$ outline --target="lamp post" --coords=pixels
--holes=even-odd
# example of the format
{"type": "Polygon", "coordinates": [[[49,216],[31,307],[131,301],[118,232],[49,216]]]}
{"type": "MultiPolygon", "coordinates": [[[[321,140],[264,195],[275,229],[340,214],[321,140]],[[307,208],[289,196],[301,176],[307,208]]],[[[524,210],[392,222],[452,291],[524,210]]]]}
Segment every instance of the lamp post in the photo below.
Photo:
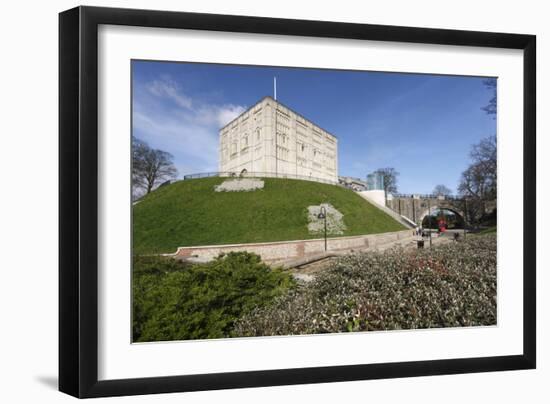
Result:
{"type": "Polygon", "coordinates": [[[464,201],[464,226],[463,224],[464,230],[464,239],[466,236],[467,231],[466,227],[468,225],[466,225],[467,207],[467,200],[465,196],[464,201]]]}
{"type": "Polygon", "coordinates": [[[323,206],[321,206],[320,209],[320,213],[318,214],[318,218],[320,219],[324,219],[324,241],[325,251],[327,251],[327,219],[326,208],[323,206]]]}
{"type": "Polygon", "coordinates": [[[428,217],[429,235],[429,239],[430,249],[432,246],[432,237],[431,224],[432,226],[431,217],[431,207],[430,200],[428,197],[428,217]]]}

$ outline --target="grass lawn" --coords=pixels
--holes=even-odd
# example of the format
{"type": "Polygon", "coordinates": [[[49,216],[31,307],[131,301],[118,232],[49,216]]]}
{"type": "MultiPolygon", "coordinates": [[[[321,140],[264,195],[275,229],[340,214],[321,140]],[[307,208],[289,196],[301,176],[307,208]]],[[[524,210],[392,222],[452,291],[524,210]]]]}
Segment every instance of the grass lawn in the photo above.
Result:
{"type": "Polygon", "coordinates": [[[180,246],[187,246],[275,241],[319,238],[308,233],[307,206],[330,203],[344,215],[344,222],[347,228],[343,236],[391,232],[405,229],[402,225],[352,191],[338,186],[307,181],[266,178],[264,189],[247,192],[214,192],[214,186],[223,182],[225,178],[214,177],[181,181],[160,188],[146,196],[137,204],[133,206],[133,254],[172,253],[180,246]]]}

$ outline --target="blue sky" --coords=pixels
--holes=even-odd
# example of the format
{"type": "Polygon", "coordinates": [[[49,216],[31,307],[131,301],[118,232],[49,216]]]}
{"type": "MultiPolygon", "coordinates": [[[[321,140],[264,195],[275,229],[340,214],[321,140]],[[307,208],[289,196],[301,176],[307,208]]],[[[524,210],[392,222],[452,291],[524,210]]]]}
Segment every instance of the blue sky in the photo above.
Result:
{"type": "Polygon", "coordinates": [[[363,178],[369,173],[381,167],[393,167],[399,172],[398,191],[405,193],[430,193],[436,184],[444,184],[455,192],[462,171],[468,166],[470,146],[485,137],[496,134],[496,121],[480,109],[491,99],[491,93],[482,83],[483,78],[471,77],[326,70],[184,63],[133,61],[133,134],[153,147],[171,152],[180,177],[190,173],[216,171],[218,166],[218,129],[266,95],[273,95],[273,77],[277,76],[277,98],[281,102],[338,137],[339,141],[339,174],[363,178]]]}

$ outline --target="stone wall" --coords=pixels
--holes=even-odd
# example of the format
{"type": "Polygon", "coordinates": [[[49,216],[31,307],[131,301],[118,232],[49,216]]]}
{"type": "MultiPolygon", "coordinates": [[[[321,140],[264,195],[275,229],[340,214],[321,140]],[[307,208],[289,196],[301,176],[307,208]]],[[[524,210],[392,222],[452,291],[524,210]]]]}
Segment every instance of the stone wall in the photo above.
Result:
{"type": "Polygon", "coordinates": [[[338,141],[336,137],[282,104],[269,97],[263,99],[222,128],[219,133],[219,172],[231,172],[237,175],[241,173],[273,173],[279,175],[290,175],[317,178],[337,183],[338,179],[338,141]]]}
{"type": "MultiPolygon", "coordinates": [[[[246,251],[260,255],[264,261],[273,261],[304,258],[309,255],[324,253],[324,239],[314,239],[310,240],[300,240],[264,243],[236,244],[187,247],[179,247],[177,251],[173,256],[179,258],[192,258],[207,261],[215,258],[222,253],[246,251]]],[[[368,235],[331,238],[327,238],[327,243],[328,251],[337,251],[373,249],[379,246],[400,240],[413,237],[412,230],[404,230],[402,231],[368,235]]]]}
{"type": "MultiPolygon", "coordinates": [[[[419,225],[421,225],[422,221],[429,211],[433,212],[439,208],[445,208],[459,214],[461,218],[465,219],[464,211],[467,206],[467,202],[461,199],[447,198],[443,196],[429,198],[415,195],[408,197],[399,196],[388,199],[387,206],[395,212],[408,218],[419,225]]],[[[483,209],[485,213],[491,213],[496,207],[496,200],[494,201],[487,201],[483,202],[483,209]]]]}

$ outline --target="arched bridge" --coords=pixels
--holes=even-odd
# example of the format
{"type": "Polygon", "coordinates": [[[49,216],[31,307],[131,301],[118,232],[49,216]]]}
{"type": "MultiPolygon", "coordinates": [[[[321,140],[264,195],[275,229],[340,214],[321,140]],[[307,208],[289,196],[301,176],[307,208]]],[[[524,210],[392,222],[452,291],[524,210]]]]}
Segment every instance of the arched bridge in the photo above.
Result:
{"type": "MultiPolygon", "coordinates": [[[[422,222],[429,212],[433,213],[441,209],[445,209],[459,216],[460,220],[468,222],[470,209],[469,209],[467,200],[461,197],[438,195],[421,195],[399,194],[395,194],[386,201],[388,207],[400,215],[404,216],[418,225],[422,225],[422,222]]],[[[482,209],[486,213],[490,213],[495,209],[496,205],[494,202],[486,202],[482,209]]]]}

